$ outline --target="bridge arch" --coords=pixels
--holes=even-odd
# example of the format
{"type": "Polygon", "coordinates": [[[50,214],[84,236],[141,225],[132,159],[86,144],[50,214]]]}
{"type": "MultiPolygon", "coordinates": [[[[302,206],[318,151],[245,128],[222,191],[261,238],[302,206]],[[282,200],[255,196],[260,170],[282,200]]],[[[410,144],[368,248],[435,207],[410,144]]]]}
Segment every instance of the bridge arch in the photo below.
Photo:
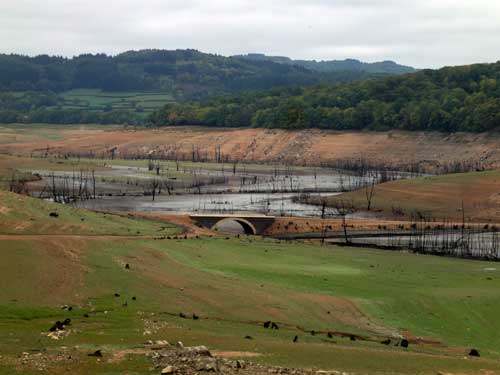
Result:
{"type": "Polygon", "coordinates": [[[241,225],[246,235],[257,235],[257,230],[253,224],[247,220],[242,218],[236,217],[227,217],[220,220],[218,220],[211,228],[212,230],[216,230],[217,225],[218,225],[225,222],[236,222],[241,225]]]}

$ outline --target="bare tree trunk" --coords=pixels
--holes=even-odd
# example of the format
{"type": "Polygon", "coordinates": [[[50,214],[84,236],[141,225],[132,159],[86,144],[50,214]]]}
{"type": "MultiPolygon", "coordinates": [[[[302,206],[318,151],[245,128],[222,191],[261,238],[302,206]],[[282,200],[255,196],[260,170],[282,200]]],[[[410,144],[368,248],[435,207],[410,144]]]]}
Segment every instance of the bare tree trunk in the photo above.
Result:
{"type": "Polygon", "coordinates": [[[342,217],[342,224],[344,233],[345,243],[348,244],[350,242],[348,237],[347,230],[346,216],[344,214],[342,217]]]}
{"type": "Polygon", "coordinates": [[[370,184],[371,185],[366,186],[365,189],[365,194],[367,202],[367,211],[370,211],[371,209],[372,201],[374,193],[375,182],[373,179],[370,184]]]}
{"type": "Polygon", "coordinates": [[[96,184],[95,171],[96,170],[92,169],[92,175],[93,191],[93,199],[96,199],[96,184]]]}

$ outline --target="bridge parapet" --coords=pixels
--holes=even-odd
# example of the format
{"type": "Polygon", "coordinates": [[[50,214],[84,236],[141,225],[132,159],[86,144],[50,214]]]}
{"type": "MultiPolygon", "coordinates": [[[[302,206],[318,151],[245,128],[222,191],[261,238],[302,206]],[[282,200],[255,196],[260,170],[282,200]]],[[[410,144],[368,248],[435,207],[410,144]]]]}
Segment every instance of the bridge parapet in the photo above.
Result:
{"type": "Polygon", "coordinates": [[[269,226],[273,224],[275,220],[275,216],[257,215],[234,215],[212,214],[194,214],[190,215],[191,219],[202,226],[212,229],[219,223],[226,221],[234,221],[239,223],[243,228],[246,234],[253,235],[261,235],[269,226]]]}

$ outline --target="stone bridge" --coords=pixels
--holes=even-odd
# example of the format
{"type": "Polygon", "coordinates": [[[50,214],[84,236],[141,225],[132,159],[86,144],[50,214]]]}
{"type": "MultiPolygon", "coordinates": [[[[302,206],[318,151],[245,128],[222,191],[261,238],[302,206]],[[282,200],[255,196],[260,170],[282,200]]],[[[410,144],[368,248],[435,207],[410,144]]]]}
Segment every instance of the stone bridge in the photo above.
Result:
{"type": "Polygon", "coordinates": [[[245,234],[252,235],[261,235],[268,227],[274,223],[275,217],[273,216],[260,215],[246,214],[242,215],[232,214],[194,214],[190,216],[193,221],[205,227],[212,229],[218,224],[227,221],[231,221],[239,223],[243,228],[245,234]]]}

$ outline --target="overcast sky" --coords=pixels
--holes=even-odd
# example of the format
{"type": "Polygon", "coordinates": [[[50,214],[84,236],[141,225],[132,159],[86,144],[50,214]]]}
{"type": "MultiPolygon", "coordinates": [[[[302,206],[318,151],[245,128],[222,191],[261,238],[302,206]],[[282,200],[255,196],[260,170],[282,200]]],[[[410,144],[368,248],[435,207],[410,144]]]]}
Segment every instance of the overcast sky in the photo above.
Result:
{"type": "Polygon", "coordinates": [[[0,52],[35,55],[44,53],[71,56],[86,52],[103,52],[114,54],[132,49],[157,48],[161,49],[194,48],[202,51],[227,55],[255,52],[305,59],[341,59],[350,57],[368,61],[391,60],[418,67],[435,67],[483,62],[500,61],[500,0],[494,0],[84,0],[0,0],[0,52]]]}

